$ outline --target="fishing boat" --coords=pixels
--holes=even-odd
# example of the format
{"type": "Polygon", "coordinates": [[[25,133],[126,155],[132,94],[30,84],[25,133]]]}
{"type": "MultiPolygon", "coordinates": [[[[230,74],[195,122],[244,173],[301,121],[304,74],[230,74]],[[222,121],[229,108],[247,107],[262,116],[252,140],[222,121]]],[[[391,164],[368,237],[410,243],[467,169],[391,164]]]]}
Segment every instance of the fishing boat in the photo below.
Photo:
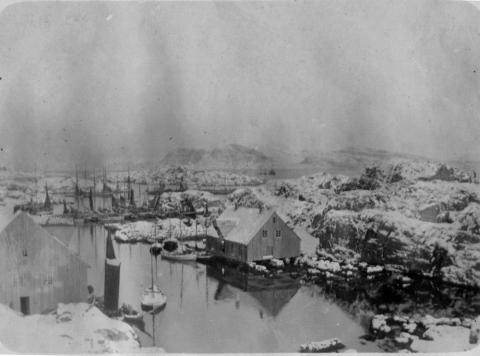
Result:
{"type": "Polygon", "coordinates": [[[123,315],[123,319],[126,321],[133,322],[139,321],[143,319],[143,314],[133,309],[130,305],[124,305],[126,304],[122,305],[121,310],[123,315]]]}
{"type": "Polygon", "coordinates": [[[203,251],[198,251],[196,255],[196,261],[198,262],[205,263],[212,259],[213,255],[207,252],[203,251]]]}
{"type": "Polygon", "coordinates": [[[196,261],[196,254],[195,252],[179,242],[178,240],[173,238],[168,238],[170,239],[165,240],[163,244],[163,248],[161,254],[162,258],[169,260],[180,261],[196,261]]]}
{"type": "Polygon", "coordinates": [[[176,261],[196,261],[197,257],[196,253],[190,252],[186,253],[178,252],[170,252],[162,251],[161,255],[164,259],[176,261]]]}

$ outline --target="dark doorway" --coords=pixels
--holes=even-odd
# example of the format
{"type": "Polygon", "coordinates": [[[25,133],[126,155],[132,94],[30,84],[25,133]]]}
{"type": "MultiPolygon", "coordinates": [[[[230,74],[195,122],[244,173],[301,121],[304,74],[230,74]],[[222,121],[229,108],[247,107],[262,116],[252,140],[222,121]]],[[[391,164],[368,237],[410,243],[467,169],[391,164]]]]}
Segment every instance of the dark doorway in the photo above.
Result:
{"type": "Polygon", "coordinates": [[[30,313],[30,301],[29,297],[20,297],[20,302],[21,312],[25,315],[29,315],[30,313]]]}

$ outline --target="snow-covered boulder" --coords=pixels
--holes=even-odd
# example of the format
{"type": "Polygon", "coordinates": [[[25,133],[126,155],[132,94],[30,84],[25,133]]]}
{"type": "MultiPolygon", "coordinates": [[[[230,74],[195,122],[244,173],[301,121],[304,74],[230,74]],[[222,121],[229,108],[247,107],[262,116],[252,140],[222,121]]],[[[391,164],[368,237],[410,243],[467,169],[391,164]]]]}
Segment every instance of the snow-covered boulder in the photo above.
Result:
{"type": "Polygon", "coordinates": [[[108,318],[97,308],[84,303],[76,304],[59,304],[56,310],[53,314],[24,316],[3,305],[0,305],[0,344],[16,353],[43,354],[95,353],[137,353],[141,351],[137,336],[132,328],[126,323],[108,318]]]}
{"type": "Polygon", "coordinates": [[[338,338],[333,338],[331,339],[330,339],[318,342],[311,342],[307,344],[302,344],[300,347],[300,352],[306,353],[307,352],[316,352],[330,352],[337,351],[346,347],[345,346],[338,338]]]}

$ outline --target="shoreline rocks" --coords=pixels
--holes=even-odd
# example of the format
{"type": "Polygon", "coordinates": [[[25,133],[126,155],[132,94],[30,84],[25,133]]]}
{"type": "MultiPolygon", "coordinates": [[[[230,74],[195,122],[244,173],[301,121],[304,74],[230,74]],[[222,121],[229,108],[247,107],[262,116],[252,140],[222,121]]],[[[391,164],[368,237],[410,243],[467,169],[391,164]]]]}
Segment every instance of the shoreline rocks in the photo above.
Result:
{"type": "Polygon", "coordinates": [[[407,350],[411,352],[435,352],[464,351],[474,348],[478,343],[478,334],[480,330],[476,327],[480,324],[480,317],[475,320],[467,318],[437,318],[427,315],[422,318],[411,318],[404,316],[377,314],[372,318],[370,326],[371,334],[376,340],[382,340],[379,345],[388,351],[407,350]]]}

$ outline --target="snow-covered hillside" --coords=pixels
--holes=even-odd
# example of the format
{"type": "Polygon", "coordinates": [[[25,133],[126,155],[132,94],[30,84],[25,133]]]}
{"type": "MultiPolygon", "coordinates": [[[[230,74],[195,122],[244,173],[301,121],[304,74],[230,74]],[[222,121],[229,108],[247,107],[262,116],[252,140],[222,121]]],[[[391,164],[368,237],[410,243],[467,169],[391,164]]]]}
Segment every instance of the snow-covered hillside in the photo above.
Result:
{"type": "Polygon", "coordinates": [[[456,169],[435,162],[416,160],[397,159],[378,166],[368,167],[360,177],[337,176],[321,173],[299,179],[271,182],[264,187],[250,188],[248,194],[237,192],[230,197],[251,206],[255,200],[271,206],[276,206],[292,226],[304,228],[319,240],[320,247],[337,254],[349,251],[348,256],[374,264],[399,264],[429,275],[435,268],[435,251],[444,251],[445,255],[440,266],[444,279],[456,283],[480,286],[480,188],[475,172],[456,169]]]}

